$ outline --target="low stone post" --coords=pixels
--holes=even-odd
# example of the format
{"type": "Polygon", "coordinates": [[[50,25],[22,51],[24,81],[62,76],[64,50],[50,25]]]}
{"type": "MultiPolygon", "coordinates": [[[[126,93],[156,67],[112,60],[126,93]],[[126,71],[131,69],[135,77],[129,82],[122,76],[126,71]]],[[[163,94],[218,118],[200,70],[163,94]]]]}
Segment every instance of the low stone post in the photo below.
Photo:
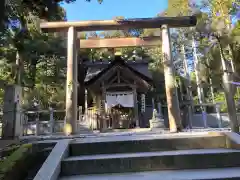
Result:
{"type": "Polygon", "coordinates": [[[217,103],[215,106],[216,108],[217,117],[218,121],[218,127],[221,128],[222,128],[222,121],[221,112],[221,108],[220,104],[217,103]]]}
{"type": "Polygon", "coordinates": [[[76,130],[79,134],[81,123],[83,120],[83,116],[82,118],[83,112],[83,107],[81,106],[79,106],[78,111],[78,118],[76,130]]]}
{"type": "Polygon", "coordinates": [[[202,117],[204,128],[207,128],[208,127],[207,122],[207,116],[206,107],[205,106],[201,106],[202,112],[202,117]]]}
{"type": "Polygon", "coordinates": [[[159,119],[159,115],[156,109],[154,109],[153,112],[152,119],[148,122],[150,122],[150,127],[151,129],[160,128],[164,128],[165,127],[164,124],[164,119],[160,118],[159,119]]]}
{"type": "Polygon", "coordinates": [[[157,107],[158,105],[158,114],[159,118],[163,119],[162,108],[161,102],[158,102],[157,107]]]}
{"type": "Polygon", "coordinates": [[[49,118],[50,128],[50,134],[52,135],[54,132],[54,118],[53,114],[54,112],[52,107],[49,107],[49,116],[50,120],[49,118]]]}
{"type": "Polygon", "coordinates": [[[79,117],[79,121],[80,123],[83,119],[82,118],[83,110],[82,106],[79,106],[79,111],[78,109],[79,115],[78,113],[79,117]]]}
{"type": "Polygon", "coordinates": [[[152,110],[156,109],[155,108],[155,101],[153,97],[152,99],[152,110]]]}
{"type": "Polygon", "coordinates": [[[37,110],[36,113],[36,119],[35,120],[36,124],[36,128],[35,135],[38,136],[40,135],[40,129],[39,125],[40,127],[39,116],[39,110],[37,110]]]}
{"type": "Polygon", "coordinates": [[[23,135],[28,135],[28,114],[27,116],[24,112],[24,116],[22,117],[24,117],[23,128],[23,135]]]}

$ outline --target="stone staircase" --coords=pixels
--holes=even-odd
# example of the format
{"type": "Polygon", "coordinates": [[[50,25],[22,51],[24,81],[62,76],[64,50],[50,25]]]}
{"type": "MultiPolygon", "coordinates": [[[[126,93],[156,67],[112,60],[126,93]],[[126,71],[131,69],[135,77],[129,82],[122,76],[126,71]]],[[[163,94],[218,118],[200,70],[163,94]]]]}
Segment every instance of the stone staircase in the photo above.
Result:
{"type": "Polygon", "coordinates": [[[89,128],[89,123],[86,121],[78,121],[77,128],[79,133],[80,132],[84,134],[90,134],[94,132],[89,128]]]}
{"type": "Polygon", "coordinates": [[[61,166],[59,180],[112,180],[118,180],[126,178],[142,180],[190,180],[231,179],[240,179],[240,151],[235,146],[229,144],[228,136],[217,134],[219,135],[204,135],[184,136],[180,135],[152,136],[147,137],[143,136],[123,138],[96,138],[76,140],[69,144],[68,155],[61,160],[61,166]]]}

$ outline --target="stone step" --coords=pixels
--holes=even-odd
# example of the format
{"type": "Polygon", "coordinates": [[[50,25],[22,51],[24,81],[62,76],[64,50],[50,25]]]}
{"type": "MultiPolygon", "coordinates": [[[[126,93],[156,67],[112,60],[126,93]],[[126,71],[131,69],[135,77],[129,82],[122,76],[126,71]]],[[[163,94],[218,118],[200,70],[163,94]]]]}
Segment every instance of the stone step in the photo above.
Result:
{"type": "Polygon", "coordinates": [[[135,139],[133,138],[129,138],[125,141],[123,138],[108,140],[101,139],[99,142],[96,137],[93,141],[87,140],[89,141],[77,141],[70,144],[69,154],[72,156],[88,155],[95,154],[106,154],[123,153],[146,152],[165,151],[176,150],[199,149],[205,149],[226,148],[226,137],[222,136],[201,136],[197,137],[195,136],[191,137],[176,137],[172,138],[168,137],[164,138],[152,138],[154,137],[146,138],[139,138],[135,139]]]}
{"type": "Polygon", "coordinates": [[[72,157],[67,158],[61,162],[61,174],[65,176],[77,175],[92,174],[117,173],[133,172],[150,171],[162,170],[185,169],[201,169],[214,168],[235,167],[240,166],[240,150],[224,149],[200,149],[196,150],[184,150],[168,151],[152,152],[132,153],[91,155],[72,157]]]}
{"type": "Polygon", "coordinates": [[[115,174],[93,175],[72,176],[64,177],[59,178],[59,180],[121,180],[125,179],[132,180],[158,180],[162,179],[167,180],[239,180],[240,178],[240,168],[217,168],[215,169],[211,169],[183,170],[173,170],[145,172],[129,173],[115,174]]]}
{"type": "Polygon", "coordinates": [[[93,133],[93,131],[89,128],[88,124],[80,123],[79,125],[78,123],[77,129],[78,127],[78,132],[81,134],[86,134],[93,133]]]}

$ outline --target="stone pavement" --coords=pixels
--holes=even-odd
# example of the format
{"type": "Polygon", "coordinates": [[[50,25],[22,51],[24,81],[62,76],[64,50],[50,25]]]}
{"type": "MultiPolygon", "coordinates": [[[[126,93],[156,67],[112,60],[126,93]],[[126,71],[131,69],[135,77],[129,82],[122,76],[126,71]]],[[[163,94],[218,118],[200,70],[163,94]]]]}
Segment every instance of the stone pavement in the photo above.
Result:
{"type": "MultiPolygon", "coordinates": [[[[171,132],[170,134],[169,130],[157,129],[152,130],[148,128],[141,128],[137,129],[132,129],[128,131],[112,132],[102,133],[96,132],[88,134],[82,134],[82,133],[74,135],[66,136],[63,134],[56,134],[50,135],[36,136],[34,135],[30,136],[26,136],[20,137],[20,140],[36,141],[41,140],[51,140],[70,139],[86,138],[107,137],[112,137],[121,136],[121,137],[125,136],[144,135],[142,136],[149,135],[158,135],[165,136],[163,135],[171,136],[172,134],[171,132]]],[[[174,134],[175,135],[186,135],[203,134],[201,133],[206,134],[209,132],[228,132],[231,130],[228,128],[210,128],[206,129],[202,128],[198,128],[196,129],[188,129],[183,131],[185,132],[175,133],[174,134]]]]}
{"type": "Polygon", "coordinates": [[[73,144],[74,143],[93,143],[98,142],[125,141],[144,140],[156,139],[175,138],[181,138],[185,137],[190,138],[200,137],[207,136],[219,136],[219,132],[190,132],[170,133],[165,133],[163,134],[155,132],[144,133],[143,134],[139,133],[116,133],[102,134],[98,136],[88,136],[84,138],[74,138],[73,144]]]}

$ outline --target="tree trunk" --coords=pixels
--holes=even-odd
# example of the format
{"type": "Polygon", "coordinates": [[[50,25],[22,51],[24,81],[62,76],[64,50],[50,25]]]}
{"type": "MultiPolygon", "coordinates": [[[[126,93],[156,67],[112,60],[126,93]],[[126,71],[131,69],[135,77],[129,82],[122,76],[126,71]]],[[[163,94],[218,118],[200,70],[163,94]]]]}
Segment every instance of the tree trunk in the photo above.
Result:
{"type": "Polygon", "coordinates": [[[21,55],[19,51],[17,51],[16,56],[16,68],[17,66],[16,71],[15,83],[20,86],[22,86],[23,81],[22,81],[24,69],[23,68],[23,60],[21,55]]]}
{"type": "Polygon", "coordinates": [[[35,59],[31,59],[30,68],[30,72],[29,72],[31,80],[32,86],[33,89],[35,86],[36,75],[36,71],[37,59],[33,58],[35,59]]]}
{"type": "MultiPolygon", "coordinates": [[[[194,61],[195,71],[197,87],[197,90],[199,102],[200,104],[205,103],[205,99],[202,83],[200,77],[200,66],[199,68],[200,64],[199,59],[197,56],[195,40],[194,36],[192,36],[192,44],[194,59],[195,63],[194,61]]],[[[201,106],[202,113],[203,117],[203,123],[205,128],[207,128],[206,110],[206,107],[205,106],[201,106]]]]}
{"type": "Polygon", "coordinates": [[[222,46],[218,38],[217,37],[218,41],[220,50],[221,62],[222,62],[223,74],[223,83],[224,91],[226,99],[228,112],[229,119],[231,123],[231,130],[234,132],[239,132],[239,124],[238,122],[236,109],[234,97],[232,90],[232,84],[230,84],[230,77],[227,66],[226,65],[226,61],[224,57],[223,52],[222,46]]]}
{"type": "Polygon", "coordinates": [[[226,61],[223,53],[223,49],[221,43],[220,44],[220,39],[217,37],[216,37],[218,41],[220,50],[221,61],[223,70],[223,82],[224,90],[227,106],[229,119],[231,123],[231,130],[234,132],[239,132],[239,123],[237,118],[235,102],[234,97],[232,90],[232,84],[230,84],[230,77],[227,65],[226,66],[226,61]]]}
{"type": "Polygon", "coordinates": [[[4,24],[5,12],[5,1],[7,0],[0,0],[0,31],[4,28],[4,24]]]}

